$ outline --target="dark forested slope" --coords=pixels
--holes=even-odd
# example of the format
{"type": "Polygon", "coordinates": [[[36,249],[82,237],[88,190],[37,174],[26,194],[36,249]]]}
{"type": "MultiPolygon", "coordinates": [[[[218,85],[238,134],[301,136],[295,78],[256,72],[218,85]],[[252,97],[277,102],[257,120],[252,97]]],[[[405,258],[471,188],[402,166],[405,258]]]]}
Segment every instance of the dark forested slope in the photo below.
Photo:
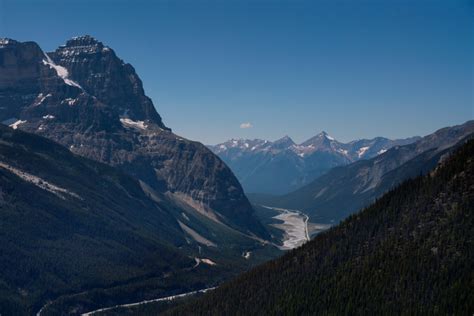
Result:
{"type": "MultiPolygon", "coordinates": [[[[0,315],[19,315],[34,314],[49,301],[53,301],[42,315],[55,315],[76,314],[101,307],[202,288],[225,277],[242,265],[227,248],[219,247],[220,255],[214,255],[202,247],[202,253],[197,255],[175,217],[183,211],[163,202],[158,203],[145,193],[137,180],[115,168],[75,155],[60,145],[44,138],[9,128],[0,124],[0,315]],[[204,265],[196,266],[195,255],[208,256],[217,262],[216,266],[204,265]],[[225,264],[231,258],[233,264],[225,264]],[[72,297],[77,293],[81,293],[80,297],[72,297]]],[[[250,262],[242,257],[241,261],[250,262]]]]}
{"type": "Polygon", "coordinates": [[[265,264],[239,277],[200,299],[172,310],[169,314],[257,315],[280,314],[375,314],[472,314],[474,310],[473,272],[474,256],[473,238],[474,234],[473,216],[474,206],[474,141],[470,141],[429,174],[405,182],[376,201],[373,205],[350,217],[339,225],[317,237],[312,241],[278,259],[265,264]]]}

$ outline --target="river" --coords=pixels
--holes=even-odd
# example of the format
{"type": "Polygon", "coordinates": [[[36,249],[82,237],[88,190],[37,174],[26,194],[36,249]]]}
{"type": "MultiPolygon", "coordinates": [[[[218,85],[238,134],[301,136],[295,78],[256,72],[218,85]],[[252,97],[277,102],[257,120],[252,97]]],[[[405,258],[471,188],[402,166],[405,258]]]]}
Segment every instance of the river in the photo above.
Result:
{"type": "Polygon", "coordinates": [[[267,206],[263,206],[263,207],[277,211],[280,213],[272,218],[279,220],[284,222],[283,223],[273,224],[272,225],[284,231],[285,232],[283,242],[279,249],[288,250],[296,248],[300,246],[306,242],[310,240],[308,228],[308,223],[309,217],[305,214],[297,210],[292,210],[267,206]]]}
{"type": "Polygon", "coordinates": [[[132,307],[144,304],[146,304],[163,301],[172,301],[176,299],[185,297],[193,295],[200,293],[205,293],[207,292],[215,289],[215,287],[210,287],[212,288],[208,288],[200,290],[189,292],[171,296],[156,299],[140,301],[140,302],[125,304],[112,306],[110,307],[98,309],[90,312],[84,313],[80,316],[89,316],[102,312],[119,308],[125,308],[132,307]]]}

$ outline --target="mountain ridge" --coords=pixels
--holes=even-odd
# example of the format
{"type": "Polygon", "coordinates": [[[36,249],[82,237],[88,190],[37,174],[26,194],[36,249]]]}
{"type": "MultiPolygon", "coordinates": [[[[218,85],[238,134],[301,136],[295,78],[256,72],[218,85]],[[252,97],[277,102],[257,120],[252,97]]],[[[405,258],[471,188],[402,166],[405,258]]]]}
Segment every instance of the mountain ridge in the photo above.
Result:
{"type": "Polygon", "coordinates": [[[254,203],[303,210],[316,221],[336,223],[361,208],[366,206],[387,191],[406,179],[425,173],[445,155],[456,148],[458,144],[474,136],[474,121],[468,121],[463,124],[440,129],[411,144],[393,147],[386,152],[367,160],[361,160],[345,166],[340,166],[333,169],[299,189],[288,194],[280,196],[266,196],[252,195],[251,198],[254,203]]]}
{"type": "Polygon", "coordinates": [[[288,135],[273,142],[267,140],[255,139],[233,139],[217,145],[207,145],[211,150],[227,163],[239,179],[247,193],[284,194],[295,190],[310,182],[334,167],[348,164],[361,159],[368,159],[384,152],[394,146],[402,145],[417,141],[419,137],[391,140],[387,138],[379,137],[371,139],[362,139],[344,143],[338,141],[324,131],[297,145],[288,135]]]}

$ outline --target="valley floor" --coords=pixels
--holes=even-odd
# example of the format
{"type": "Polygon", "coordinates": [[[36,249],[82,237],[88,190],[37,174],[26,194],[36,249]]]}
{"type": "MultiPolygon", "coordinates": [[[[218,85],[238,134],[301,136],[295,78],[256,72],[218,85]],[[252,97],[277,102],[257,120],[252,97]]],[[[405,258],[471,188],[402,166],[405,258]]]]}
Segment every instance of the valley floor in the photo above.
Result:
{"type": "MultiPolygon", "coordinates": [[[[290,250],[298,247],[310,240],[313,235],[325,230],[331,226],[329,225],[314,223],[309,222],[309,217],[304,213],[300,211],[261,205],[265,208],[279,213],[271,218],[278,222],[270,224],[270,225],[284,232],[280,245],[278,247],[282,250],[290,250]]],[[[199,294],[201,294],[214,289],[215,287],[195,291],[187,292],[180,294],[154,299],[141,301],[134,303],[125,304],[112,306],[99,309],[86,313],[81,316],[103,315],[124,309],[127,310],[134,310],[137,308],[141,308],[141,306],[157,304],[161,302],[170,302],[199,294]]],[[[245,256],[250,256],[250,252],[242,254],[245,256]]],[[[200,262],[198,260],[195,268],[200,262]]]]}
{"type": "Polygon", "coordinates": [[[309,222],[309,217],[301,211],[267,206],[261,206],[281,213],[272,218],[282,221],[284,223],[272,224],[271,225],[285,232],[280,249],[284,250],[288,250],[296,248],[309,241],[312,235],[320,232],[329,228],[331,226],[309,222]]]}

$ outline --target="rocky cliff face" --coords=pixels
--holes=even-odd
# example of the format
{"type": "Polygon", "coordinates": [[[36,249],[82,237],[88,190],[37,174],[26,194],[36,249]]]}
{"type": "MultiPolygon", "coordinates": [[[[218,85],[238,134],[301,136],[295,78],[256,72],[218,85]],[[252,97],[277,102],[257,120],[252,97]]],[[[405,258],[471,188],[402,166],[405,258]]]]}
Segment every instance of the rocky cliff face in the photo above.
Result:
{"type": "Polygon", "coordinates": [[[110,48],[90,36],[80,36],[67,41],[65,45],[60,47],[54,52],[49,54],[56,64],[63,66],[69,71],[72,79],[79,83],[83,88],[88,93],[94,96],[101,102],[110,106],[118,115],[126,116],[135,121],[149,121],[161,128],[166,129],[159,114],[156,111],[150,98],[145,95],[141,81],[132,65],[126,63],[116,56],[115,52],[110,48]]]}
{"type": "Polygon", "coordinates": [[[164,125],[151,100],[144,93],[142,84],[133,67],[119,59],[113,50],[90,36],[83,36],[72,39],[52,53],[44,54],[37,44],[30,42],[22,43],[6,39],[0,40],[0,121],[5,124],[44,136],[64,145],[77,154],[118,167],[141,180],[147,188],[163,195],[173,203],[185,206],[215,222],[258,237],[268,237],[266,231],[254,216],[252,208],[235,176],[223,162],[202,144],[184,139],[174,134],[164,125]]]}

